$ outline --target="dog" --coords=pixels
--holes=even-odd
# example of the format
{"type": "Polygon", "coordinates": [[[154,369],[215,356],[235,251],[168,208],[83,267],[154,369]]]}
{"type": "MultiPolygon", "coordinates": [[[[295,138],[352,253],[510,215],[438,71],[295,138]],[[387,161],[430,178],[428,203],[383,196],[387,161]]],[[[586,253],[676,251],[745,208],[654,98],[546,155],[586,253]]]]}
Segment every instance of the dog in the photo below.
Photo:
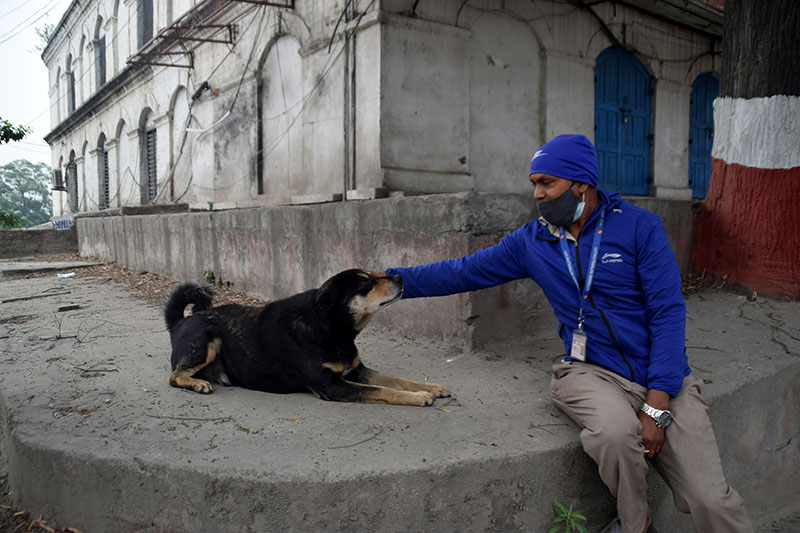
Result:
{"type": "Polygon", "coordinates": [[[213,383],[282,394],[310,391],[319,399],[336,401],[424,406],[432,405],[434,398],[451,396],[449,389],[443,385],[419,382],[383,374],[366,367],[361,360],[354,340],[377,311],[401,298],[403,289],[400,276],[376,276],[366,270],[353,269],[341,272],[328,279],[321,287],[261,306],[246,306],[235,304],[212,307],[213,291],[210,287],[189,283],[175,288],[165,304],[164,314],[172,345],[170,385],[207,394],[213,392],[213,383]],[[193,304],[192,314],[184,317],[186,306],[193,304]]]}

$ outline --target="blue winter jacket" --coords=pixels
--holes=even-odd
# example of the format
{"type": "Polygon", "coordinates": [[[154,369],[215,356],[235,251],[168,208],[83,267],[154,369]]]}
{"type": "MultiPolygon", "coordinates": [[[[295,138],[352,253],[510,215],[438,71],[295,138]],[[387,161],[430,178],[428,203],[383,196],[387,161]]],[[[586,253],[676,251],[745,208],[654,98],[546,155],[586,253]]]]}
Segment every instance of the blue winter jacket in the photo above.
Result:
{"type": "MultiPolygon", "coordinates": [[[[584,330],[587,334],[586,361],[614,372],[649,389],[657,389],[675,396],[680,390],[684,377],[690,373],[685,348],[685,304],[681,291],[680,273],[659,216],[622,200],[619,195],[598,191],[598,204],[581,230],[576,242],[567,231],[570,255],[582,292],[589,261],[593,237],[601,209],[606,214],[595,274],[585,311],[584,330]]],[[[528,276],[541,286],[559,321],[559,334],[569,354],[573,332],[577,327],[581,295],[568,271],[557,235],[541,220],[532,220],[505,237],[495,245],[461,258],[408,268],[389,268],[386,274],[403,276],[404,298],[440,296],[486,288],[528,276]]]]}

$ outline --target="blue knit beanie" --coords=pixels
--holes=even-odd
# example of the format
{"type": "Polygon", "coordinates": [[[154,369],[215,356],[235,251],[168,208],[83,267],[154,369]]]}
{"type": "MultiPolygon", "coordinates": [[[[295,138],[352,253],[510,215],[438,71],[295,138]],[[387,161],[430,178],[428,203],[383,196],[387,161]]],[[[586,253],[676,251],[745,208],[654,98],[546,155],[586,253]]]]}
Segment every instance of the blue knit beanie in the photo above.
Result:
{"type": "Polygon", "coordinates": [[[546,143],[534,154],[530,164],[530,174],[541,173],[552,175],[561,178],[586,183],[596,188],[598,183],[598,171],[596,151],[594,146],[588,138],[582,135],[559,135],[546,143]]]}

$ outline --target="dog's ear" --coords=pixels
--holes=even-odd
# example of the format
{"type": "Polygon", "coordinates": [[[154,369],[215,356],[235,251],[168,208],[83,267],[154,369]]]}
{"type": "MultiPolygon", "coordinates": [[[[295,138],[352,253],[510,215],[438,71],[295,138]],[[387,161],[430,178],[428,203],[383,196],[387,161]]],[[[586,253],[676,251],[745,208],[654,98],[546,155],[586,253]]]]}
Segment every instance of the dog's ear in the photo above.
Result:
{"type": "Polygon", "coordinates": [[[318,304],[325,310],[331,310],[336,304],[338,297],[338,292],[332,283],[327,282],[318,290],[317,299],[318,304]]]}

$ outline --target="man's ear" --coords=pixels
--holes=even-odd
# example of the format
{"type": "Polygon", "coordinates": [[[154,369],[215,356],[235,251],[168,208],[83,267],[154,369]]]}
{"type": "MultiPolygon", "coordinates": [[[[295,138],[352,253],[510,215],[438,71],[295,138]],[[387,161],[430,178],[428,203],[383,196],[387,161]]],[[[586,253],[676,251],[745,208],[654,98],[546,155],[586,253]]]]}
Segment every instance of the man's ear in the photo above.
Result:
{"type": "Polygon", "coordinates": [[[335,305],[338,298],[338,293],[333,285],[326,282],[319,290],[317,297],[318,304],[325,310],[331,310],[335,305]]]}
{"type": "Polygon", "coordinates": [[[584,194],[590,187],[590,185],[586,183],[580,182],[575,182],[578,186],[577,190],[577,194],[580,195],[584,194]]]}

